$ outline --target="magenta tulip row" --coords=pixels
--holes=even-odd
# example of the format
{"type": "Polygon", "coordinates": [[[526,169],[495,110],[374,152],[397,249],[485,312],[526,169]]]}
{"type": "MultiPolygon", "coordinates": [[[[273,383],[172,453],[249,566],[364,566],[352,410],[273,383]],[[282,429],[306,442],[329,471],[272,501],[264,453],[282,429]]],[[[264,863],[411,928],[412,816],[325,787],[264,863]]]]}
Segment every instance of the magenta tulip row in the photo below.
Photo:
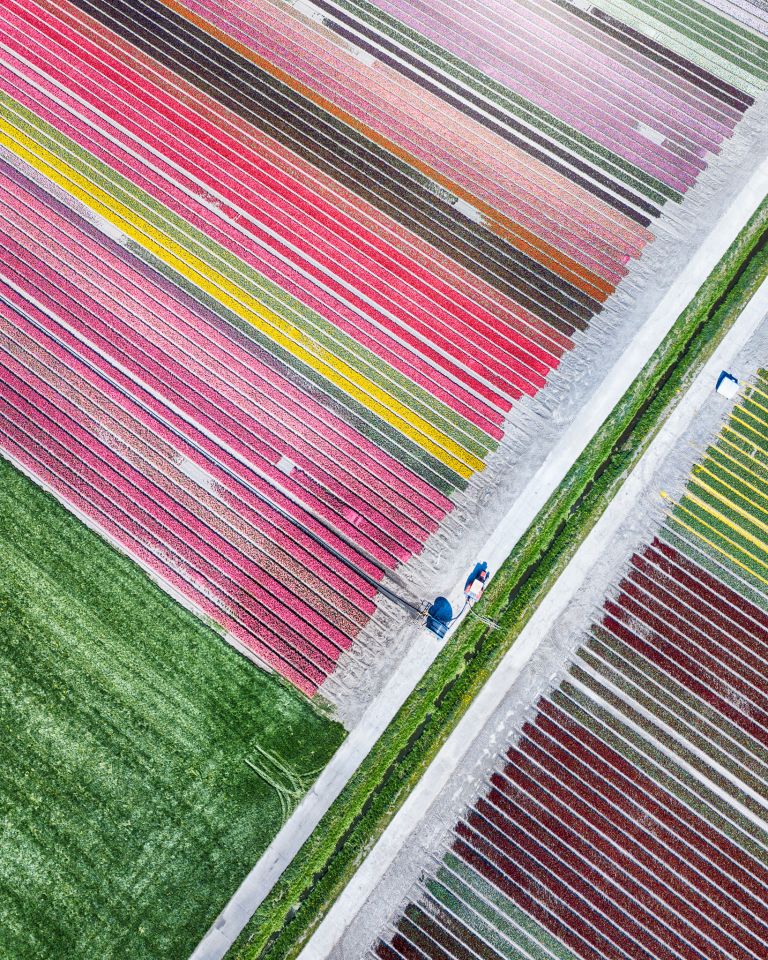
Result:
{"type": "MultiPolygon", "coordinates": [[[[25,449],[25,463],[45,480],[57,477],[55,485],[65,498],[76,490],[80,507],[112,533],[116,526],[131,534],[131,550],[160,572],[175,571],[174,584],[191,598],[206,596],[206,611],[304,689],[315,689],[326,677],[372,611],[373,588],[271,507],[274,502],[290,513],[293,504],[253,474],[247,487],[231,475],[233,464],[212,442],[206,445],[219,455],[207,459],[203,435],[191,436],[188,444],[176,432],[90,369],[73,353],[78,341],[61,329],[56,332],[64,347],[5,307],[0,327],[3,371],[4,441],[12,454],[25,449]],[[259,490],[270,498],[267,502],[255,493],[259,490]]],[[[316,532],[332,542],[329,532],[316,525],[316,532]]],[[[336,541],[337,550],[350,553],[343,541],[336,541]]],[[[104,370],[118,383],[119,370],[104,370]]],[[[46,315],[37,311],[36,319],[42,326],[46,315]]],[[[83,358],[92,363],[99,359],[93,353],[83,358]]],[[[172,420],[165,408],[163,420],[172,420]]]]}
{"type": "MultiPolygon", "coordinates": [[[[177,105],[192,109],[199,120],[211,121],[217,129],[216,140],[224,144],[239,142],[236,152],[246,149],[247,159],[263,158],[286,176],[293,189],[314,194],[372,234],[405,251],[409,261],[418,264],[453,290],[458,290],[504,325],[512,325],[550,351],[570,347],[568,339],[483,282],[475,273],[471,273],[414,234],[408,231],[339,183],[252,125],[234,122],[234,117],[214,100],[176,74],[172,79],[172,89],[168,85],[168,75],[162,71],[158,63],[142,55],[137,49],[120,43],[122,59],[137,73],[149,78],[164,90],[171,89],[177,105]]],[[[95,40],[99,35],[92,24],[80,23],[82,35],[95,40]]],[[[163,123],[177,123],[175,118],[165,116],[163,123]]],[[[463,254],[471,254],[472,248],[464,243],[463,254]]],[[[241,10],[244,18],[248,10],[241,10]]]]}
{"type": "MultiPolygon", "coordinates": [[[[336,329],[358,341],[438,399],[498,437],[502,413],[493,407],[508,409],[510,402],[482,383],[468,370],[444,359],[435,349],[423,346],[416,336],[396,329],[385,331],[346,304],[350,298],[344,294],[344,302],[339,302],[317,285],[317,281],[327,286],[324,274],[311,263],[300,275],[286,267],[277,254],[259,246],[249,238],[259,231],[250,224],[246,233],[211,212],[196,194],[188,194],[123,154],[103,137],[34,90],[20,86],[17,78],[11,77],[0,66],[0,83],[9,93],[44,119],[56,125],[100,159],[144,189],[192,226],[237,255],[243,263],[238,268],[241,285],[255,287],[259,285],[259,274],[276,283],[288,294],[296,297],[315,310],[320,322],[298,318],[319,343],[326,338],[343,342],[336,329]],[[477,402],[469,388],[475,386],[486,402],[477,402]],[[441,366],[431,366],[431,359],[441,366]],[[329,326],[332,317],[335,322],[334,327],[329,326]]],[[[287,306],[277,307],[284,316],[292,320],[297,313],[287,297],[287,306]]],[[[521,390],[503,380],[505,392],[520,396],[521,390]]],[[[497,375],[497,384],[503,383],[497,375]]]]}

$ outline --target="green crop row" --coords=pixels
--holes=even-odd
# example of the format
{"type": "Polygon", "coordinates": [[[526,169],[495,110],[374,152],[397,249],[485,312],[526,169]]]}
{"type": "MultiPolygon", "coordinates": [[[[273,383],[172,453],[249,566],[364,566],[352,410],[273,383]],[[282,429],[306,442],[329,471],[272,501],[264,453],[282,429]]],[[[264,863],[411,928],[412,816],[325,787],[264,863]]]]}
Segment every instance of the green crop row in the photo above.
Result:
{"type": "MultiPolygon", "coordinates": [[[[574,960],[574,955],[548,931],[523,911],[510,899],[462,860],[451,853],[447,853],[435,876],[443,889],[457,895],[463,903],[471,907],[474,913],[467,917],[467,924],[478,930],[482,929],[484,936],[505,955],[510,956],[510,944],[514,944],[514,952],[522,951],[521,957],[539,960],[552,960],[553,955],[561,960],[574,960]],[[481,924],[480,918],[488,923],[481,924]]],[[[430,888],[438,901],[444,896],[435,889],[430,888]]]]}
{"type": "Polygon", "coordinates": [[[716,442],[708,448],[701,462],[695,464],[685,491],[668,520],[669,526],[683,531],[699,541],[702,550],[716,558],[741,580],[751,584],[750,598],[763,607],[767,605],[766,588],[768,577],[768,478],[765,459],[768,454],[768,409],[762,405],[761,381],[758,376],[756,383],[746,388],[743,399],[735,405],[716,442]]]}
{"type": "Polygon", "coordinates": [[[661,22],[674,29],[695,42],[706,46],[737,66],[741,66],[763,79],[768,79],[768,73],[762,65],[768,52],[768,44],[757,34],[737,25],[734,21],[720,15],[704,4],[685,4],[672,0],[632,0],[633,5],[653,16],[661,22]]]}

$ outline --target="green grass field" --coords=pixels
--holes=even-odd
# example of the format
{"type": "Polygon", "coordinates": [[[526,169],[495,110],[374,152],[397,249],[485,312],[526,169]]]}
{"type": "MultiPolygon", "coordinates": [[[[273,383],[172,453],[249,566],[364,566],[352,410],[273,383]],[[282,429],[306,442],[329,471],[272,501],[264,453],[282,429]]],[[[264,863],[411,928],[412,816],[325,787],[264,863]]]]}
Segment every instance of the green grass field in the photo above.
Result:
{"type": "Polygon", "coordinates": [[[0,460],[0,956],[4,960],[184,959],[275,834],[287,812],[342,741],[342,727],[319,716],[302,696],[237,655],[219,636],[170,599],[137,568],[4,461],[0,460]]]}

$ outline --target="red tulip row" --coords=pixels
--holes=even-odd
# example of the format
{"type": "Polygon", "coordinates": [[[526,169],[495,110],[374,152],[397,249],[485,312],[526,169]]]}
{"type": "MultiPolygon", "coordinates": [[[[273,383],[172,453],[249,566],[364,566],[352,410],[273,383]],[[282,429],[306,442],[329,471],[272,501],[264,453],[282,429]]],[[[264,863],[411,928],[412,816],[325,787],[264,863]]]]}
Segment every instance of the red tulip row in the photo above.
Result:
{"type": "Polygon", "coordinates": [[[454,828],[451,852],[433,880],[426,880],[388,938],[379,940],[374,951],[382,960],[459,960],[467,950],[484,958],[507,956],[503,944],[525,953],[534,942],[537,957],[595,960],[761,960],[768,937],[768,829],[764,799],[768,794],[768,751],[766,747],[768,692],[768,615],[712,572],[696,563],[659,536],[633,558],[565,680],[549,697],[543,698],[479,798],[454,828]]]}

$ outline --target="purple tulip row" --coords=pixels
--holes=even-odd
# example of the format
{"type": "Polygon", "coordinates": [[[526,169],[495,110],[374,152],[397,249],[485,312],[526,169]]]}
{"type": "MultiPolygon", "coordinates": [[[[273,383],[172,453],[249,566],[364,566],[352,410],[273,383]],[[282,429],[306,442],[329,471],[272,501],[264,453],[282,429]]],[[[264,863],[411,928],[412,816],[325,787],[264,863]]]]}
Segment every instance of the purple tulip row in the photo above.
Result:
{"type": "Polygon", "coordinates": [[[497,80],[672,187],[684,192],[706,166],[706,155],[718,153],[723,139],[731,136],[747,102],[735,106],[712,95],[708,83],[681,82],[679,77],[624,41],[610,35],[553,0],[520,0],[477,4],[454,0],[442,0],[426,5],[416,0],[386,0],[378,5],[430,39],[444,46],[497,80]],[[640,125],[651,128],[661,142],[655,142],[640,132],[640,125]]]}

